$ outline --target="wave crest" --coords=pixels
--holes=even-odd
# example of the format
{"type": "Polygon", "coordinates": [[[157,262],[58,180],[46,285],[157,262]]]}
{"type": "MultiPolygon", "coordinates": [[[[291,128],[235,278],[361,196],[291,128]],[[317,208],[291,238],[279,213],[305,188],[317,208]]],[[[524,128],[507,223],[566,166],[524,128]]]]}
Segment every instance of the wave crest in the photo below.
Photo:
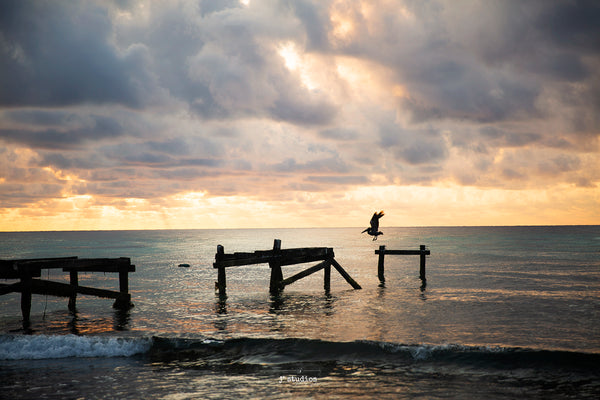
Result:
{"type": "Polygon", "coordinates": [[[131,338],[64,335],[2,335],[0,339],[0,360],[46,359],[76,357],[115,357],[122,356],[126,357],[147,352],[150,348],[153,341],[149,338],[131,338]]]}

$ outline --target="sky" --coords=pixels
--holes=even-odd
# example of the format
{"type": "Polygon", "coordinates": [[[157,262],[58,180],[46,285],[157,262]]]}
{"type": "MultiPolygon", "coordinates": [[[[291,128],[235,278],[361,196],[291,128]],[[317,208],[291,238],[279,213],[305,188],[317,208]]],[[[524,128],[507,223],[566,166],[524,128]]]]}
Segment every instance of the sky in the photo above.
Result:
{"type": "Polygon", "coordinates": [[[373,211],[385,210],[382,226],[428,226],[600,224],[600,1],[355,0],[207,0],[147,1],[125,0],[0,1],[0,231],[130,229],[336,227],[366,227],[373,211]]]}

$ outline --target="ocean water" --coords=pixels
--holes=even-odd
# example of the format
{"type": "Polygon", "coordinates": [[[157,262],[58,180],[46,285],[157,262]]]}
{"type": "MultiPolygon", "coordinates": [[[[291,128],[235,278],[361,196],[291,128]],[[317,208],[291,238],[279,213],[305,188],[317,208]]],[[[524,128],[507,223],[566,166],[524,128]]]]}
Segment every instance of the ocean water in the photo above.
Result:
{"type": "MultiPolygon", "coordinates": [[[[31,331],[23,331],[19,294],[0,295],[0,399],[108,399],[307,398],[511,399],[515,398],[600,399],[600,226],[391,228],[382,227],[384,235],[374,242],[357,228],[319,229],[200,230],[0,233],[0,259],[77,256],[81,258],[130,257],[136,269],[128,281],[134,307],[127,311],[112,309],[112,300],[78,295],[76,312],[69,312],[66,298],[32,295],[31,331]],[[333,247],[336,261],[363,287],[356,291],[332,268],[330,292],[324,292],[322,271],[287,286],[278,297],[268,294],[270,269],[266,264],[227,268],[227,297],[215,293],[216,270],[212,266],[218,244],[228,253],[272,249],[274,239],[282,239],[282,248],[333,247]],[[416,249],[425,244],[432,253],[427,258],[427,285],[419,279],[419,256],[385,256],[385,285],[378,282],[376,249],[382,244],[388,249],[416,249]]],[[[81,273],[78,284],[118,290],[118,279],[113,274],[81,273]]],[[[59,269],[42,272],[42,279],[66,282],[69,276],[59,269]]],[[[282,267],[285,278],[314,264],[282,267]]]]}

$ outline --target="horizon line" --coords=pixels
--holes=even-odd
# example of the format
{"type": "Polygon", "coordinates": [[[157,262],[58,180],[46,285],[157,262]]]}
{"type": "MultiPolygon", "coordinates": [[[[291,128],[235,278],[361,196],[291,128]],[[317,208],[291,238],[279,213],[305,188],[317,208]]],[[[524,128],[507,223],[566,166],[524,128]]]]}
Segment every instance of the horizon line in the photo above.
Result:
{"type": "MultiPolygon", "coordinates": [[[[203,230],[207,231],[214,230],[262,230],[293,229],[362,229],[362,226],[351,226],[321,227],[315,226],[313,227],[283,227],[229,228],[163,228],[129,229],[88,229],[58,230],[14,230],[4,231],[0,230],[0,233],[40,233],[63,232],[118,232],[164,231],[199,231],[203,230]]],[[[597,224],[525,224],[523,225],[418,225],[396,226],[389,226],[385,229],[408,228],[469,228],[510,227],[589,227],[600,226],[597,224]]]]}

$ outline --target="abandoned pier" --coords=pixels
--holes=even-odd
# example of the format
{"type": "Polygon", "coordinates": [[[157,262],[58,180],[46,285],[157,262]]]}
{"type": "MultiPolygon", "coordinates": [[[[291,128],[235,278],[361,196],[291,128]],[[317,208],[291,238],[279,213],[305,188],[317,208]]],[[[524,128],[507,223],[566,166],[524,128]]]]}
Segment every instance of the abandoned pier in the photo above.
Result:
{"type": "MultiPolygon", "coordinates": [[[[94,258],[80,259],[76,257],[0,260],[0,279],[19,281],[11,284],[0,284],[0,295],[16,292],[21,294],[21,308],[24,329],[29,327],[32,294],[50,295],[69,298],[68,309],[75,312],[77,295],[87,295],[105,298],[115,299],[113,307],[120,309],[129,309],[132,305],[128,282],[129,274],[136,271],[129,258],[94,258]],[[79,273],[100,272],[118,274],[119,290],[110,290],[79,285],[79,273]],[[42,279],[42,270],[57,269],[69,274],[69,283],[59,282],[42,279]]],[[[333,248],[325,247],[316,247],[281,249],[281,240],[275,239],[272,249],[247,252],[225,253],[224,246],[218,245],[213,268],[218,270],[215,288],[223,299],[226,295],[227,279],[226,272],[227,268],[236,268],[257,264],[268,264],[270,268],[269,292],[276,296],[287,286],[303,278],[323,270],[323,288],[328,294],[331,286],[331,267],[335,269],[353,289],[362,288],[336,260],[333,248]],[[284,279],[283,271],[285,266],[318,262],[319,263],[284,279]]],[[[423,283],[422,290],[426,285],[426,257],[431,252],[422,244],[418,250],[390,250],[381,245],[375,252],[378,257],[378,277],[382,286],[385,282],[384,265],[386,255],[420,255],[419,276],[423,283]]]]}

